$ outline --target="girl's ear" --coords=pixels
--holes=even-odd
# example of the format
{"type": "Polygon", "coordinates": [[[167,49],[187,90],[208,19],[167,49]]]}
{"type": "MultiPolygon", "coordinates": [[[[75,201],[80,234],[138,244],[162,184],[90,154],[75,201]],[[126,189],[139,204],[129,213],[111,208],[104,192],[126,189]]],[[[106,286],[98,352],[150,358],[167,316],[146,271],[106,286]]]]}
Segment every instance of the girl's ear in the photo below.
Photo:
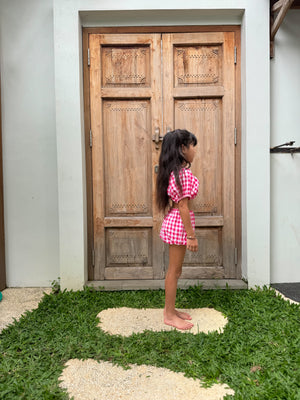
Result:
{"type": "Polygon", "coordinates": [[[185,152],[184,147],[186,147],[182,144],[180,148],[179,147],[179,152],[182,157],[184,157],[184,150],[185,152]]]}

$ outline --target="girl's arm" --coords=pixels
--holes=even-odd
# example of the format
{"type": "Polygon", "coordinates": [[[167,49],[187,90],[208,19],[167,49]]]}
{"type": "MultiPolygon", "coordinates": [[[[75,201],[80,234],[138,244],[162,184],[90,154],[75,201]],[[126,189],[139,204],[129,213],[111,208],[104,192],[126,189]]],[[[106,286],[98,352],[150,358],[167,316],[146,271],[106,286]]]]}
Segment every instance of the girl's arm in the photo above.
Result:
{"type": "Polygon", "coordinates": [[[182,221],[188,237],[191,237],[196,239],[187,239],[187,249],[196,252],[198,249],[198,242],[196,238],[195,238],[195,234],[191,221],[189,209],[188,204],[189,198],[183,198],[183,199],[179,201],[178,206],[182,221]]]}

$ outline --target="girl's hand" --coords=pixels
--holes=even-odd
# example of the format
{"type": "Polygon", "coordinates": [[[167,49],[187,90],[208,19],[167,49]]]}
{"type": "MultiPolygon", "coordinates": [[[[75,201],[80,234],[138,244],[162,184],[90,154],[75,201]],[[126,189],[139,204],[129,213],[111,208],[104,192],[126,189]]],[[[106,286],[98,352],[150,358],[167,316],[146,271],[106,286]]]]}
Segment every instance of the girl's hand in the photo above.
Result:
{"type": "Polygon", "coordinates": [[[193,252],[199,251],[198,250],[198,241],[195,237],[195,239],[187,239],[187,249],[193,252]]]}

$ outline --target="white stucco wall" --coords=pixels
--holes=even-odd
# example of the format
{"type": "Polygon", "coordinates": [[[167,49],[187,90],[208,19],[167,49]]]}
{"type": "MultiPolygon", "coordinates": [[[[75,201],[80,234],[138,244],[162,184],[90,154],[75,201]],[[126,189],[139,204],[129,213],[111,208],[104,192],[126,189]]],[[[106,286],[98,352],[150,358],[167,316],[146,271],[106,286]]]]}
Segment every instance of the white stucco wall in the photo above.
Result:
{"type": "Polygon", "coordinates": [[[39,1],[35,0],[0,0],[0,57],[1,79],[4,186],[4,198],[7,286],[50,286],[51,281],[59,277],[59,261],[57,181],[56,141],[55,124],[53,25],[53,9],[52,0],[39,1]]]}
{"type": "Polygon", "coordinates": [[[270,132],[269,63],[269,1],[252,0],[247,2],[242,28],[242,41],[241,45],[242,57],[241,76],[242,98],[242,163],[241,167],[242,177],[242,275],[247,279],[249,287],[268,285],[270,281],[270,162],[269,152],[270,132]]]}
{"type": "MultiPolygon", "coordinates": [[[[288,154],[271,154],[271,161],[271,279],[271,283],[294,282],[300,282],[300,153],[295,153],[293,157],[288,154]]],[[[295,139],[295,146],[300,147],[300,114],[299,110],[300,100],[300,10],[290,10],[275,37],[275,56],[271,63],[271,145],[275,146],[295,139]]]]}

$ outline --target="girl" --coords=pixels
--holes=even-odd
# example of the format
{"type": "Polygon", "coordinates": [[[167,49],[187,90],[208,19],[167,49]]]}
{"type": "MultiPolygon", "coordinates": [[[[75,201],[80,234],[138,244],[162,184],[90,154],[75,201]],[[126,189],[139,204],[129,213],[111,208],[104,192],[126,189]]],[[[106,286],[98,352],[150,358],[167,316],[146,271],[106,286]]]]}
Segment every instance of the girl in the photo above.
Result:
{"type": "Polygon", "coordinates": [[[157,179],[157,192],[156,190],[158,208],[162,211],[168,211],[163,221],[160,234],[161,239],[165,242],[169,244],[169,264],[165,282],[165,296],[164,323],[172,326],[178,329],[187,330],[192,328],[191,318],[189,314],[180,312],[175,309],[175,304],[177,287],[177,283],[182,271],[182,266],[186,250],[187,249],[194,252],[198,250],[198,244],[195,234],[195,220],[194,213],[189,210],[189,199],[195,198],[197,194],[199,183],[197,178],[193,176],[190,167],[195,155],[195,147],[197,143],[197,139],[193,134],[186,130],[177,129],[166,134],[163,139],[161,152],[159,160],[159,169],[157,179]]]}

